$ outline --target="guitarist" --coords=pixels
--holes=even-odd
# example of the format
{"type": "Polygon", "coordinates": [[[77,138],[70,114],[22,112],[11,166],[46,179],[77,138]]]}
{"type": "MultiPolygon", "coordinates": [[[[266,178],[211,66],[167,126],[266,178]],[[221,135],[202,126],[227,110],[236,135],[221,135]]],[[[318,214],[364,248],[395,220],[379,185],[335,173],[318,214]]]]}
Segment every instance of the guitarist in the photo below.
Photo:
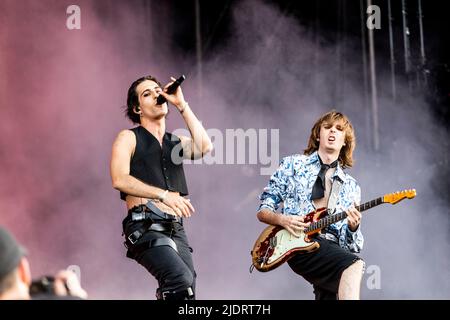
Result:
{"type": "Polygon", "coordinates": [[[347,117],[339,112],[332,110],[319,118],[312,128],[308,144],[303,155],[297,154],[283,158],[279,167],[273,175],[260,197],[261,203],[257,216],[260,221],[272,225],[279,225],[295,236],[311,223],[304,223],[304,215],[319,208],[326,207],[331,210],[343,211],[347,212],[347,218],[329,226],[314,240],[319,242],[320,248],[313,252],[295,255],[287,261],[290,268],[313,285],[316,300],[359,299],[361,281],[364,270],[364,261],[356,255],[363,247],[363,237],[360,226],[362,214],[354,208],[360,203],[361,191],[355,179],[342,170],[353,165],[352,154],[356,144],[354,131],[351,123],[347,117]],[[334,208],[329,208],[330,193],[334,184],[339,186],[336,194],[334,208]],[[276,212],[281,203],[284,203],[281,214],[276,212]]]}

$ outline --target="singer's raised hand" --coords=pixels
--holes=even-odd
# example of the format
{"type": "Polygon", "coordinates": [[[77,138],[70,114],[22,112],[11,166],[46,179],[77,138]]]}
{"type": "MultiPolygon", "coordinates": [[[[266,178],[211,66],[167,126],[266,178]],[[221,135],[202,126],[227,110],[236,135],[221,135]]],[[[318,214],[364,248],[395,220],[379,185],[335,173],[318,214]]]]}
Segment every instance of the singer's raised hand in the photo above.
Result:
{"type": "Polygon", "coordinates": [[[182,110],[183,109],[186,102],[183,95],[181,88],[181,86],[178,86],[173,94],[167,94],[167,90],[169,86],[173,84],[176,80],[174,77],[171,77],[171,82],[170,82],[166,85],[161,93],[167,100],[167,101],[176,106],[178,110],[182,110]]]}

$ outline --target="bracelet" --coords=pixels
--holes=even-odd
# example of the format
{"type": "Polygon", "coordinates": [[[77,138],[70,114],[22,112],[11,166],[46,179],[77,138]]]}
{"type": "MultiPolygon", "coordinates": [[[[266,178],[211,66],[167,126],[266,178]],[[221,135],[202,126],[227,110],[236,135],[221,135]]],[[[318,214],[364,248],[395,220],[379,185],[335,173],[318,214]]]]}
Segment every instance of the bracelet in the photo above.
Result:
{"type": "Polygon", "coordinates": [[[167,190],[166,190],[159,196],[159,200],[162,202],[163,202],[166,196],[169,191],[167,190]]]}
{"type": "Polygon", "coordinates": [[[185,102],[183,108],[180,110],[180,114],[182,114],[185,110],[188,105],[188,104],[189,103],[185,102]]]}

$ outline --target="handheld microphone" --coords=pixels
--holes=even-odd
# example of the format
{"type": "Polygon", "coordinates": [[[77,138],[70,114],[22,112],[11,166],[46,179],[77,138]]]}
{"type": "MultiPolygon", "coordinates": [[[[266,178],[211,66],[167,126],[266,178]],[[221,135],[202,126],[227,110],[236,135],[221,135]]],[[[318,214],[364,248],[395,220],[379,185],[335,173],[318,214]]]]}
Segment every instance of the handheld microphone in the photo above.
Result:
{"type": "MultiPolygon", "coordinates": [[[[173,94],[180,85],[186,78],[184,75],[181,75],[178,79],[167,88],[167,91],[164,91],[168,94],[173,94]]],[[[160,94],[157,98],[157,104],[160,105],[166,102],[168,100],[160,94]]]]}

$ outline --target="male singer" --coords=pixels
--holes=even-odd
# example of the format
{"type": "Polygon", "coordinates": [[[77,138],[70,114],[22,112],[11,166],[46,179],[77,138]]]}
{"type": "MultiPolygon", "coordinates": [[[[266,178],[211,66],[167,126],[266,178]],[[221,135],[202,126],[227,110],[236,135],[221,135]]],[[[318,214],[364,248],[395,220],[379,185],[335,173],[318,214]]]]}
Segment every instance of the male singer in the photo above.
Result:
{"type": "Polygon", "coordinates": [[[212,150],[212,143],[204,128],[185,100],[180,86],[171,94],[167,94],[173,89],[174,79],[163,90],[157,79],[151,76],[147,76],[138,79],[132,83],[128,91],[126,115],[137,127],[121,131],[113,143],[111,163],[110,167],[113,187],[120,191],[120,196],[126,203],[128,214],[123,221],[123,229],[128,257],[133,259],[143,266],[157,279],[159,286],[155,296],[160,300],[195,300],[195,281],[196,277],[192,257],[192,249],[189,245],[183,226],[183,219],[190,217],[195,210],[189,199],[186,198],[188,191],[183,168],[182,159],[199,159],[212,150]],[[192,137],[178,136],[166,131],[166,116],[168,112],[168,102],[175,106],[184,120],[192,137]]]}

